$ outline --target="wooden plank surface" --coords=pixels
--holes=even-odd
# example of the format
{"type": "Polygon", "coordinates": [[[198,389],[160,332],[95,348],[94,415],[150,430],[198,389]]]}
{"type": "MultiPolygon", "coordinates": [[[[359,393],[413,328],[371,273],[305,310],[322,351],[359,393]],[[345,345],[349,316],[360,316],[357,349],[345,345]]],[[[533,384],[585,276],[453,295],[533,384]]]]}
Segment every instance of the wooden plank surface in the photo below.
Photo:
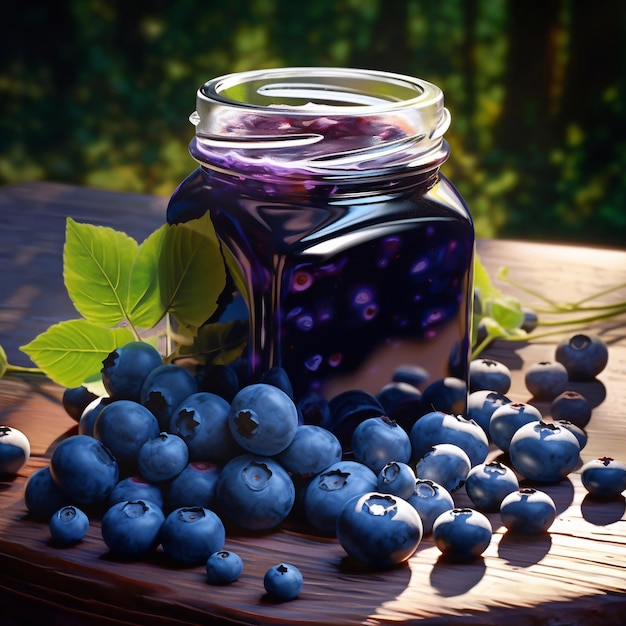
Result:
{"type": "MultiPolygon", "coordinates": [[[[0,423],[17,427],[31,439],[32,461],[13,480],[0,480],[0,620],[3,625],[40,623],[65,624],[199,624],[231,622],[249,624],[505,624],[623,624],[626,607],[626,505],[623,497],[604,504],[585,497],[578,470],[562,483],[543,488],[556,500],[558,516],[548,535],[524,539],[506,534],[496,514],[489,515],[496,533],[482,560],[457,566],[442,561],[431,539],[427,537],[407,564],[387,572],[373,572],[353,567],[336,541],[320,538],[297,526],[259,535],[230,534],[226,546],[239,552],[247,566],[240,581],[225,588],[214,588],[205,583],[203,568],[174,568],[159,553],[146,562],[122,563],[109,557],[96,519],[82,544],[62,551],[49,546],[47,525],[29,519],[21,496],[26,477],[45,464],[55,442],[73,432],[74,424],[60,406],[61,388],[36,376],[0,380],[0,423]],[[265,599],[261,579],[267,567],[282,560],[292,562],[302,569],[306,584],[299,599],[279,604],[265,599]]],[[[118,228],[141,240],[163,222],[166,199],[40,183],[0,188],[0,340],[13,364],[29,365],[19,348],[52,323],[76,316],[63,288],[61,255],[66,217],[118,228]]],[[[536,287],[556,299],[575,300],[626,279],[626,252],[503,241],[479,241],[477,250],[491,272],[506,264],[517,281],[536,287]]],[[[589,398],[595,410],[588,428],[589,442],[581,454],[581,462],[605,455],[626,459],[626,329],[623,318],[598,328],[610,347],[609,365],[596,382],[571,385],[589,398]]],[[[524,366],[554,357],[555,339],[526,344],[496,343],[486,354],[507,363],[514,375],[510,398],[519,401],[531,400],[523,382],[524,366]]],[[[470,502],[462,492],[454,498],[460,506],[470,502]]],[[[547,404],[536,404],[547,415],[547,404]]]]}

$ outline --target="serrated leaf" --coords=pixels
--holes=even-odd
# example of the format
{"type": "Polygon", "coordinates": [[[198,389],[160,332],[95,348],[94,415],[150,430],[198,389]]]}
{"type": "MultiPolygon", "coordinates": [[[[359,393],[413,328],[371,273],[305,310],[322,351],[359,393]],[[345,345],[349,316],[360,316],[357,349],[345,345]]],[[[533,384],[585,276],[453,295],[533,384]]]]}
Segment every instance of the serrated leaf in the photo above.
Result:
{"type": "Polygon", "coordinates": [[[502,295],[491,300],[488,305],[488,314],[497,321],[505,330],[510,331],[520,327],[524,320],[524,315],[521,304],[516,298],[502,295]]]}
{"type": "Polygon", "coordinates": [[[161,292],[159,267],[168,226],[164,225],[149,236],[139,247],[130,275],[127,309],[128,319],[135,327],[144,328],[152,328],[162,319],[166,312],[161,292]]]}
{"type": "Polygon", "coordinates": [[[226,284],[226,277],[223,258],[213,226],[207,213],[204,217],[186,223],[168,226],[164,237],[159,269],[159,279],[163,307],[175,318],[179,325],[198,329],[217,309],[217,301],[226,284]]]}
{"type": "Polygon", "coordinates": [[[138,252],[138,243],[126,234],[107,227],[78,223],[68,217],[66,224],[66,239],[63,256],[64,264],[64,280],[67,291],[78,312],[91,322],[104,326],[115,326],[127,317],[126,307],[128,302],[131,270],[138,252]]]}
{"type": "Polygon", "coordinates": [[[133,340],[133,336],[129,328],[103,328],[86,320],[78,319],[61,322],[52,326],[20,349],[29,356],[50,379],[65,387],[73,387],[81,385],[84,381],[94,376],[102,367],[102,360],[113,350],[133,340]]]}

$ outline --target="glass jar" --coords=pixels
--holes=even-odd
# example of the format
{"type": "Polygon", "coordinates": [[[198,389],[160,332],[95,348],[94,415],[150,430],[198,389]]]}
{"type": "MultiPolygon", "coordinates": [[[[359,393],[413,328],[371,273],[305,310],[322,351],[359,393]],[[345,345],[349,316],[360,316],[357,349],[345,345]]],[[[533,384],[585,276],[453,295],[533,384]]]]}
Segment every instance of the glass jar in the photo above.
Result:
{"type": "Polygon", "coordinates": [[[438,170],[450,153],[443,136],[451,120],[439,88],[425,81],[391,73],[354,69],[310,67],[262,70],[232,74],[210,80],[197,91],[197,110],[189,117],[197,130],[189,151],[200,166],[175,190],[167,209],[168,223],[186,221],[210,212],[234,286],[234,303],[226,303],[224,317],[240,316],[237,300],[242,296],[249,325],[248,362],[250,381],[255,382],[269,367],[280,366],[289,374],[297,398],[313,391],[329,398],[352,388],[376,395],[402,365],[422,369],[431,381],[452,376],[468,382],[474,234],[470,212],[457,190],[438,170]]]}

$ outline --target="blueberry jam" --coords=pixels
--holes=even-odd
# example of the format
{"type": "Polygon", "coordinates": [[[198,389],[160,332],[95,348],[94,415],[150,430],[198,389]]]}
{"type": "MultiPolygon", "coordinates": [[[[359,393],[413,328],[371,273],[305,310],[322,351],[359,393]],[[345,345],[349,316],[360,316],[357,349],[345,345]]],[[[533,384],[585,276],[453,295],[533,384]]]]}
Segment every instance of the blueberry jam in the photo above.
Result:
{"type": "Polygon", "coordinates": [[[240,74],[209,82],[199,92],[197,113],[191,118],[197,129],[190,151],[201,166],[178,187],[168,205],[168,222],[187,221],[209,211],[222,246],[238,299],[243,296],[250,329],[248,357],[252,378],[278,364],[289,373],[297,396],[314,389],[329,398],[346,389],[362,389],[376,394],[400,365],[418,365],[428,371],[431,381],[451,375],[467,381],[468,369],[470,296],[474,237],[472,220],[462,199],[438,168],[448,155],[441,128],[449,122],[439,90],[424,81],[363,70],[295,69],[240,74]],[[235,84],[249,89],[243,101],[240,91],[231,92],[235,84]],[[382,90],[370,88],[376,82],[387,88],[390,95],[380,96],[382,90]]]}

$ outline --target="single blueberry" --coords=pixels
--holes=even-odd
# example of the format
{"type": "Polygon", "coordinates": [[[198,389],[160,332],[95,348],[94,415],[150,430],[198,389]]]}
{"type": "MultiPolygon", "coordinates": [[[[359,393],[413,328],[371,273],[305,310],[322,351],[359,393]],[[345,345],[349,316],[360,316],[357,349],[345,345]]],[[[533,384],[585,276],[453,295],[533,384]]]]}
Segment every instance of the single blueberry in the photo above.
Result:
{"type": "Polygon", "coordinates": [[[562,364],[567,371],[570,380],[577,381],[587,381],[592,380],[606,367],[608,360],[608,349],[604,341],[597,336],[584,334],[576,334],[570,338],[562,340],[557,346],[555,354],[556,361],[562,364]]]}
{"type": "Polygon", "coordinates": [[[550,416],[555,420],[567,420],[580,428],[585,428],[591,419],[592,413],[592,409],[590,404],[586,398],[578,392],[569,390],[559,395],[552,401],[550,409],[550,416]]]}
{"type": "Polygon", "coordinates": [[[504,364],[496,360],[483,358],[478,358],[471,361],[469,365],[469,387],[470,393],[480,390],[489,390],[501,394],[506,394],[509,390],[511,386],[511,373],[508,367],[504,364]]]}
{"type": "Polygon", "coordinates": [[[455,508],[440,515],[434,522],[432,533],[435,543],[445,558],[457,562],[467,562],[478,558],[490,544],[493,532],[491,524],[484,514],[469,508],[455,508]]]}
{"type": "Polygon", "coordinates": [[[111,352],[102,362],[103,366],[101,370],[103,384],[110,397],[116,400],[131,400],[136,402],[140,401],[142,385],[150,372],[162,364],[162,358],[158,351],[151,345],[142,341],[133,341],[111,352]]]}
{"type": "Polygon", "coordinates": [[[500,507],[500,516],[503,524],[510,532],[528,535],[541,534],[547,531],[556,518],[556,507],[554,502],[548,494],[533,488],[526,487],[509,493],[503,500],[500,507]]]}
{"type": "Polygon", "coordinates": [[[465,381],[455,377],[446,377],[434,381],[425,388],[422,395],[423,410],[428,411],[438,411],[458,415],[465,415],[467,408],[468,389],[465,381]]]}
{"type": "Polygon", "coordinates": [[[568,383],[568,374],[566,368],[561,363],[557,362],[542,361],[531,365],[527,368],[524,376],[526,387],[536,400],[552,400],[564,392],[568,383]]]}
{"type": "Polygon", "coordinates": [[[299,569],[290,564],[285,563],[281,563],[268,569],[264,576],[264,587],[268,595],[273,598],[282,601],[292,600],[299,595],[303,587],[303,577],[299,569]]]}

